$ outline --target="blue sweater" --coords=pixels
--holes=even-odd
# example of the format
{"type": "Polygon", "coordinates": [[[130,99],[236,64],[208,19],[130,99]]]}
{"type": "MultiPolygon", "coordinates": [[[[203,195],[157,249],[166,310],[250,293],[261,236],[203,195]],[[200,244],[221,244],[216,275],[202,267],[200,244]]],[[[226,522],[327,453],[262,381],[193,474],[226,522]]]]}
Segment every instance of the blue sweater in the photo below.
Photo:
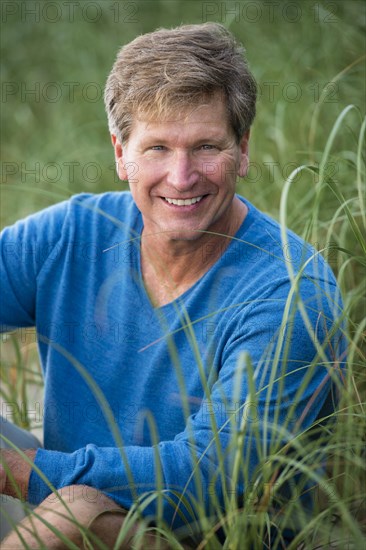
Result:
{"type": "MultiPolygon", "coordinates": [[[[221,505],[226,490],[230,490],[234,468],[234,437],[241,428],[243,435],[243,469],[233,483],[240,493],[265,456],[314,422],[330,389],[329,376],[341,347],[339,331],[331,331],[341,312],[340,296],[331,270],[315,251],[289,230],[286,244],[281,242],[279,225],[241,197],[250,211],[230,244],[207,273],[175,301],[157,309],[152,306],[142,282],[140,260],[140,237],[143,226],[142,217],[128,192],[96,195],[81,194],[29,217],[4,230],[1,239],[2,330],[36,326],[45,384],[44,448],[37,451],[35,463],[56,489],[72,484],[86,484],[102,490],[125,508],[158,486],[164,487],[163,514],[175,527],[194,518],[194,500],[203,501],[208,513],[213,489],[221,505]],[[193,508],[181,504],[177,515],[173,508],[182,493],[193,508]],[[299,276],[295,292],[290,280],[288,266],[299,276]],[[218,474],[219,462],[226,473],[218,474]],[[255,445],[254,431],[261,442],[255,445]]],[[[47,484],[34,470],[30,476],[29,501],[37,505],[51,492],[47,484]]],[[[145,509],[144,514],[156,514],[157,503],[154,499],[145,509]]],[[[215,252],[206,246],[203,255],[215,252]]]]}

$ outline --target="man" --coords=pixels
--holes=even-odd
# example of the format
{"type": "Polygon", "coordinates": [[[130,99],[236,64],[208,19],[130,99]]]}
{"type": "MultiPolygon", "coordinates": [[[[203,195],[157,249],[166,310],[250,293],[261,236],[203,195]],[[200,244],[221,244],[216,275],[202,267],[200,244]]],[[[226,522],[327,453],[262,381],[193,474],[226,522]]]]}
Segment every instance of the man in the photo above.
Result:
{"type": "MultiPolygon", "coordinates": [[[[106,85],[105,100],[118,175],[130,184],[130,193],[81,194],[4,229],[2,240],[3,329],[36,325],[45,384],[44,448],[3,454],[8,476],[3,475],[3,492],[15,496],[17,483],[23,497],[39,508],[6,540],[4,548],[19,548],[19,535],[29,547],[63,548],[50,526],[80,546],[85,527],[111,547],[123,525],[128,533],[124,547],[129,548],[136,528],[128,529],[125,513],[139,502],[142,517],[159,524],[162,519],[174,530],[206,517],[212,526],[233,495],[238,502],[261,470],[265,460],[321,416],[330,394],[330,375],[340,353],[337,326],[341,308],[334,276],[319,254],[288,230],[283,241],[279,225],[235,193],[236,179],[247,174],[249,130],[255,114],[256,85],[243,56],[243,50],[224,27],[209,23],[158,31],[138,37],[120,51],[106,85]],[[51,493],[54,487],[65,497],[67,507],[51,493]]],[[[145,535],[145,548],[152,544],[153,535],[145,535]]]]}

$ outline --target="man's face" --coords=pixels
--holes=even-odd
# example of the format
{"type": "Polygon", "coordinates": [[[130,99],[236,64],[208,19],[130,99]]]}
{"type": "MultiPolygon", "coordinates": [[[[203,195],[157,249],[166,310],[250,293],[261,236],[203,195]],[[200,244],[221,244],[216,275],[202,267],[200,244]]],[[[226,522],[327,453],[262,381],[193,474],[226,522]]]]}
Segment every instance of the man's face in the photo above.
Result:
{"type": "Polygon", "coordinates": [[[142,214],[144,223],[144,232],[156,234],[156,238],[164,242],[196,240],[202,238],[202,231],[211,231],[225,233],[230,226],[237,175],[245,176],[248,166],[248,134],[238,145],[229,124],[226,107],[220,96],[216,97],[195,109],[189,108],[175,120],[153,121],[138,119],[134,121],[128,143],[122,146],[112,135],[118,167],[118,174],[121,179],[128,179],[133,198],[142,214]]]}

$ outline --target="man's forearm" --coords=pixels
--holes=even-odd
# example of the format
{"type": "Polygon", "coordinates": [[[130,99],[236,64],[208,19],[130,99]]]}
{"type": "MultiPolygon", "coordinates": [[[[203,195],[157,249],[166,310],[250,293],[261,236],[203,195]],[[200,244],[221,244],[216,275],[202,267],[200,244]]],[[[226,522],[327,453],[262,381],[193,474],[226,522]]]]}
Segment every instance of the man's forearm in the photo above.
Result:
{"type": "Polygon", "coordinates": [[[36,450],[32,449],[22,451],[29,460],[24,459],[20,454],[20,453],[14,450],[0,450],[0,461],[3,467],[0,471],[0,492],[6,495],[27,500],[29,480],[34,460],[36,454],[36,450]]]}

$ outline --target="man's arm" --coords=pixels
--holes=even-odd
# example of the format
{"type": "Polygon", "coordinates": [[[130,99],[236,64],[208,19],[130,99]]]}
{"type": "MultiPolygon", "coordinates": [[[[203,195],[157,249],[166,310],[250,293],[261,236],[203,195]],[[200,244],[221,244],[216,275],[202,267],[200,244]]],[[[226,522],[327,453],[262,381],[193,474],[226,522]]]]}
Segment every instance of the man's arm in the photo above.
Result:
{"type": "Polygon", "coordinates": [[[35,325],[35,312],[37,296],[37,277],[44,263],[52,253],[60,237],[63,223],[67,219],[68,209],[67,202],[62,202],[30,216],[17,222],[13,226],[7,227],[0,233],[0,277],[2,292],[0,315],[0,331],[5,332],[22,327],[31,327],[35,325]]]}
{"type": "MultiPolygon", "coordinates": [[[[0,236],[0,277],[2,292],[0,315],[0,332],[10,331],[22,327],[32,327],[35,323],[36,279],[41,263],[46,257],[46,253],[52,249],[52,245],[57,241],[66,211],[66,203],[61,203],[50,208],[46,211],[42,211],[17,222],[14,226],[4,229],[0,236]],[[46,236],[44,243],[40,238],[41,234],[46,236]],[[47,235],[51,236],[49,241],[47,235]]],[[[0,454],[0,493],[26,500],[28,496],[28,485],[36,450],[23,450],[24,454],[28,457],[31,463],[27,462],[16,450],[1,449],[0,454]]]]}
{"type": "MultiPolygon", "coordinates": [[[[75,484],[89,485],[104,492],[125,508],[129,508],[140,498],[157,489],[164,489],[162,494],[164,518],[175,525],[194,519],[194,505],[191,511],[181,499],[178,512],[176,506],[181,496],[191,505],[196,500],[209,508],[212,493],[222,505],[226,492],[232,490],[232,458],[237,449],[233,443],[241,430],[243,435],[241,464],[245,465],[245,476],[248,481],[270,451],[273,434],[279,439],[272,426],[283,427],[290,438],[309,427],[316,417],[329,389],[328,369],[338,358],[330,354],[327,362],[319,358],[312,367],[312,377],[308,376],[310,366],[317,354],[312,338],[299,314],[291,322],[291,328],[285,338],[281,355],[276,356],[276,342],[283,334],[281,320],[289,290],[288,284],[283,293],[272,289],[269,295],[262,294],[245,320],[240,318],[240,312],[222,358],[217,381],[203,399],[201,409],[189,418],[186,429],[171,441],[163,441],[153,447],[132,446],[107,448],[90,445],[70,453],[38,449],[34,463],[56,489],[75,484]],[[251,409],[250,397],[249,371],[244,370],[241,382],[237,382],[238,364],[244,351],[251,358],[255,374],[256,406],[260,414],[256,423],[244,422],[244,432],[240,424],[251,409]],[[304,390],[298,396],[298,390],[303,384],[304,390]],[[277,360],[276,370],[271,369],[277,360]],[[225,456],[225,464],[220,457],[225,456]]],[[[34,320],[34,278],[40,266],[35,264],[40,251],[44,251],[37,240],[40,218],[36,217],[31,225],[19,226],[21,233],[11,237],[18,243],[28,242],[27,247],[15,248],[8,238],[4,253],[7,257],[5,275],[14,292],[6,310],[9,315],[3,322],[10,325],[18,323],[23,314],[25,326],[34,320]],[[32,228],[29,238],[23,232],[32,228]]],[[[304,292],[303,300],[306,304],[311,326],[319,330],[318,340],[325,343],[331,331],[334,309],[328,303],[329,289],[322,289],[310,300],[314,290],[310,288],[304,292]]],[[[28,501],[37,505],[50,494],[50,487],[34,470],[29,474],[29,470],[23,473],[22,484],[29,476],[28,501]]],[[[156,498],[148,504],[143,512],[147,515],[156,515],[158,507],[156,498]]],[[[240,494],[245,488],[243,481],[235,486],[240,494]]],[[[61,224],[65,218],[57,215],[54,223],[61,224]]],[[[160,397],[163,410],[165,395],[160,397]]],[[[51,233],[54,237],[58,232],[52,229],[51,233]]]]}
{"type": "MultiPolygon", "coordinates": [[[[336,349],[332,331],[334,307],[329,303],[329,296],[310,281],[304,281],[302,288],[306,312],[323,354],[314,343],[314,334],[310,334],[300,312],[289,316],[288,327],[280,326],[289,288],[285,285],[256,303],[242,324],[239,316],[237,320],[238,327],[227,345],[217,379],[204,399],[198,412],[189,418],[185,430],[170,441],[163,441],[152,447],[131,446],[102,448],[91,444],[72,453],[66,453],[38,449],[34,462],[56,489],[75,484],[90,485],[104,492],[124,508],[130,508],[135,502],[160,489],[164,519],[175,527],[196,519],[195,502],[199,502],[210,513],[214,495],[220,507],[233,490],[241,495],[267,459],[313,424],[329,392],[332,369],[336,372],[340,350],[336,349]],[[239,368],[244,353],[252,358],[253,372],[244,364],[239,368]],[[233,475],[235,458],[239,452],[241,465],[237,477],[233,475]],[[277,354],[279,344],[282,349],[277,354]],[[237,434],[241,434],[241,444],[237,434]]],[[[37,505],[50,494],[49,486],[33,471],[30,477],[29,501],[37,505]]],[[[145,504],[144,514],[155,516],[159,507],[157,498],[145,504]]]]}

